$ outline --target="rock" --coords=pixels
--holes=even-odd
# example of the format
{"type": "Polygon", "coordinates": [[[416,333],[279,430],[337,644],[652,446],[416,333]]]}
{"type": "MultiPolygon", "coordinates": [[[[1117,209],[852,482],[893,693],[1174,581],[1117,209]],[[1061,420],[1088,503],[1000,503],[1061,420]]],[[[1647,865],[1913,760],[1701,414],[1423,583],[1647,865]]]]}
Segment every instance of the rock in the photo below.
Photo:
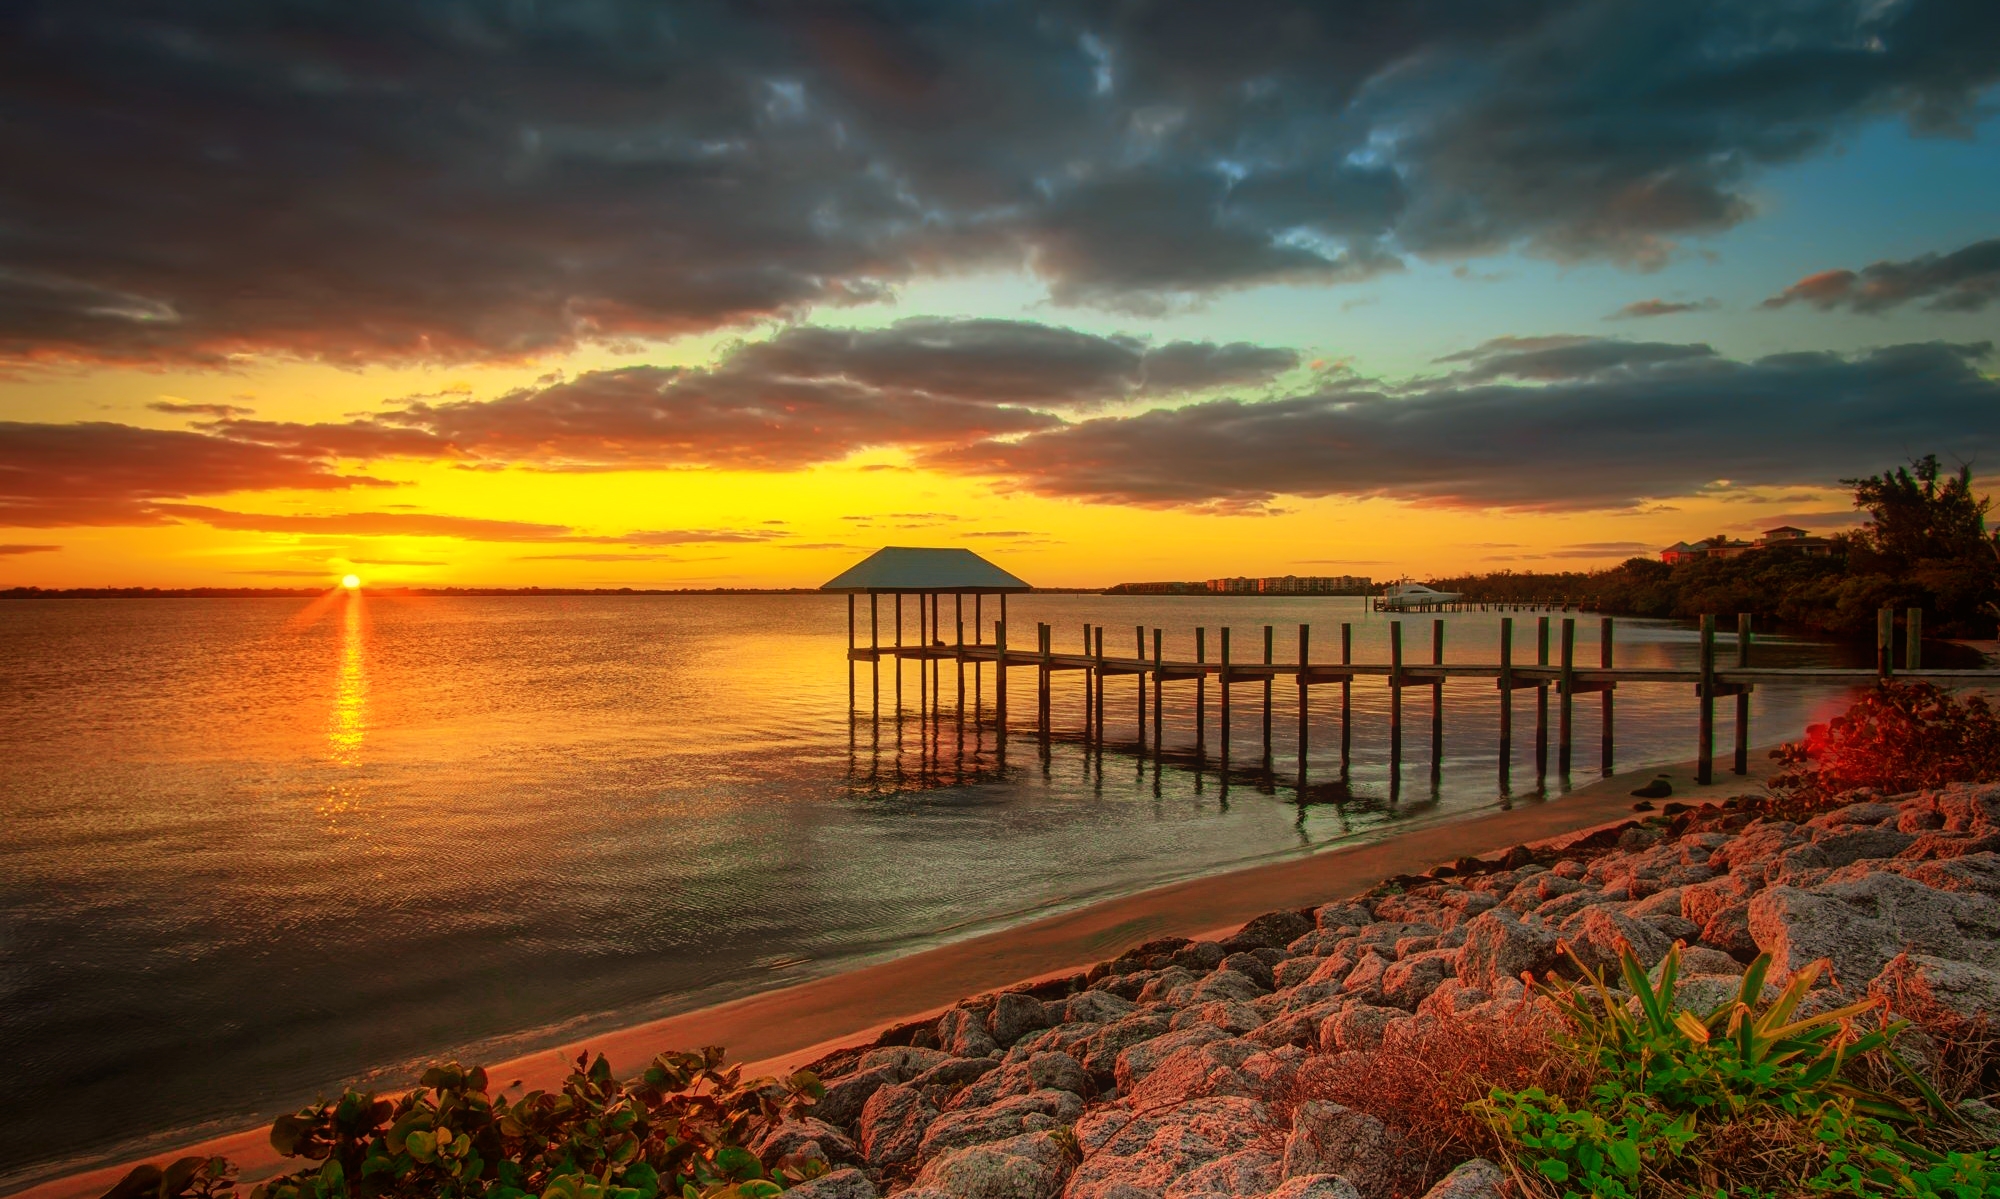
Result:
{"type": "Polygon", "coordinates": [[[1311,956],[1292,957],[1273,968],[1273,989],[1283,989],[1295,986],[1306,981],[1318,969],[1321,959],[1311,956]]]}
{"type": "Polygon", "coordinates": [[[980,1078],[954,1096],[945,1108],[952,1111],[983,1107],[1003,1099],[1045,1089],[1063,1090],[1080,1095],[1090,1088],[1086,1071],[1072,1056],[1058,1052],[1037,1053],[1024,1061],[1004,1066],[980,1078]]]}
{"type": "Polygon", "coordinates": [[[1367,1002],[1374,1002],[1381,999],[1385,974],[1390,966],[1390,960],[1370,949],[1356,964],[1341,982],[1341,993],[1358,997],[1367,1002]]]}
{"type": "Polygon", "coordinates": [[[1084,1110],[1082,1101],[1075,1094],[1066,1091],[1044,1090],[1004,1099],[990,1106],[941,1114],[928,1128],[918,1152],[919,1160],[929,1161],[944,1153],[970,1145],[1002,1140],[1032,1132],[1043,1132],[1076,1120],[1084,1110]]]}
{"type": "Polygon", "coordinates": [[[1385,969],[1381,987],[1384,1003],[1411,1011],[1446,978],[1455,972],[1461,949],[1427,949],[1397,961],[1385,969]]]}
{"type": "MultiPolygon", "coordinates": [[[[1893,858],[1913,844],[1918,838],[1891,828],[1859,827],[1824,833],[1815,836],[1814,845],[1825,857],[1827,866],[1845,866],[1862,859],[1893,858]]],[[[1872,807],[1878,805],[1851,805],[1872,807]]]]}
{"type": "Polygon", "coordinates": [[[1126,1048],[1118,1055],[1114,1071],[1119,1094],[1129,1094],[1133,1085],[1140,1081],[1172,1053],[1184,1048],[1230,1039],[1225,1032],[1205,1025],[1197,1026],[1141,1041],[1126,1048]]]}
{"type": "Polygon", "coordinates": [[[1288,1179],[1266,1195],[1263,1199],[1361,1199],[1359,1192],[1349,1180],[1339,1175],[1329,1174],[1301,1175],[1288,1179]]]}
{"type": "Polygon", "coordinates": [[[883,1066],[853,1074],[828,1086],[824,1096],[813,1108],[818,1118],[830,1124],[842,1127],[852,1125],[869,1097],[882,1086],[899,1082],[898,1071],[891,1067],[883,1066]]]}
{"type": "Polygon", "coordinates": [[[953,1057],[982,1057],[1000,1047],[993,1037],[980,1013],[960,1008],[948,1010],[939,1020],[937,1034],[940,1043],[953,1057]]]}
{"type": "Polygon", "coordinates": [[[1598,971],[1608,979],[1616,979],[1622,950],[1628,946],[1644,967],[1649,969],[1661,959],[1671,947],[1671,940],[1648,924],[1604,907],[1594,907],[1578,914],[1565,928],[1573,954],[1586,967],[1598,971]]]}
{"type": "Polygon", "coordinates": [[[859,1058],[857,1064],[862,1070],[886,1067],[894,1071],[896,1082],[906,1082],[927,1070],[951,1060],[953,1055],[934,1049],[905,1046],[883,1046],[868,1051],[859,1058]]]}
{"type": "Polygon", "coordinates": [[[862,1160],[862,1153],[853,1140],[832,1124],[814,1116],[786,1120],[774,1127],[752,1147],[759,1158],[767,1162],[794,1155],[818,1157],[831,1163],[858,1162],[862,1160]]]}
{"type": "Polygon", "coordinates": [[[1499,908],[1477,916],[1466,925],[1466,942],[1459,952],[1456,971],[1458,978],[1468,986],[1492,993],[1501,980],[1518,978],[1524,972],[1540,975],[1556,965],[1558,937],[1552,931],[1535,924],[1525,923],[1509,909],[1499,908]]]}
{"type": "Polygon", "coordinates": [[[910,1080],[910,1086],[929,1095],[934,1092],[956,1089],[971,1083],[1000,1067],[1000,1063],[990,1058],[972,1058],[968,1059],[952,1059],[940,1064],[910,1080]]]}
{"type": "Polygon", "coordinates": [[[1171,957],[1172,964],[1197,974],[1212,971],[1229,953],[1217,941],[1193,941],[1171,957]]]}
{"type": "Polygon", "coordinates": [[[1137,1008],[1133,1002],[1102,990],[1093,989],[1083,991],[1069,997],[1064,1005],[1063,1022],[1080,1022],[1108,1024],[1131,1014],[1137,1008]]]}
{"type": "Polygon", "coordinates": [[[1319,1028],[1319,1048],[1326,1053],[1377,1049],[1381,1045],[1384,1031],[1390,1023],[1407,1015],[1404,1011],[1396,1008],[1357,1004],[1326,1018],[1319,1028]]]}
{"type": "MultiPolygon", "coordinates": [[[[1680,974],[1685,977],[1698,974],[1729,975],[1740,973],[1740,965],[1726,953],[1700,945],[1683,946],[1680,959],[1680,974]]],[[[1649,978],[1656,983],[1660,980],[1664,959],[1662,963],[1656,964],[1649,972],[1649,978]]]]}
{"type": "Polygon", "coordinates": [[[1024,1061],[1038,1053],[1057,1052],[1074,1055],[1080,1054],[1083,1045],[1103,1029],[1101,1024],[1073,1022],[1056,1025],[1052,1028],[1024,1036],[1010,1047],[1001,1060],[1007,1065],[1024,1061]]]}
{"type": "Polygon", "coordinates": [[[1044,1004],[1028,995],[1009,992],[1000,995],[987,1019],[987,1027],[997,1045],[1003,1048],[1010,1046],[1025,1033],[1048,1028],[1053,1023],[1044,1004]]]}
{"type": "Polygon", "coordinates": [[[1277,1157],[1263,1147],[1250,1147],[1222,1157],[1191,1170],[1166,1188],[1163,1199],[1205,1199],[1216,1196],[1256,1196],[1264,1194],[1279,1182],[1281,1166],[1277,1157]]]}
{"type": "Polygon", "coordinates": [[[931,1188],[958,1199],[1056,1199],[1076,1163],[1070,1151],[1058,1137],[1039,1131],[953,1150],[930,1161],[916,1178],[916,1187],[931,1188]]]}
{"type": "Polygon", "coordinates": [[[1397,1158],[1399,1140],[1376,1118],[1334,1103],[1315,1100],[1300,1105],[1295,1114],[1292,1130],[1285,1143],[1282,1172],[1287,1179],[1304,1175],[1337,1174],[1385,1181],[1403,1172],[1397,1158]]]}
{"type": "Polygon", "coordinates": [[[1232,969],[1217,969],[1199,982],[1194,988],[1190,997],[1190,1002],[1203,1003],[1219,1000],[1249,1001],[1268,993],[1269,989],[1248,975],[1232,969]]]}
{"type": "Polygon", "coordinates": [[[1716,910],[1703,926],[1699,936],[1700,943],[1730,956],[1735,960],[1746,963],[1754,959],[1760,951],[1757,941],[1750,928],[1750,903],[1737,902],[1716,910]]]}
{"type": "Polygon", "coordinates": [[[1674,794],[1671,784],[1666,775],[1657,775],[1654,779],[1646,784],[1631,791],[1633,797],[1644,799],[1664,799],[1674,794]]]}
{"type": "Polygon", "coordinates": [[[1483,1158],[1475,1158],[1458,1166],[1425,1193],[1423,1199],[1501,1199],[1507,1178],[1506,1172],[1499,1166],[1483,1158]]]}
{"type": "Polygon", "coordinates": [[[1847,826],[1876,826],[1895,819],[1904,811],[1900,805],[1874,802],[1861,802],[1847,805],[1819,815],[1806,822],[1806,827],[1813,829],[1838,829],[1847,826]]]}
{"type": "Polygon", "coordinates": [[[1175,989],[1196,982],[1201,976],[1181,966],[1172,966],[1155,973],[1137,995],[1137,1002],[1142,1006],[1159,1002],[1175,989]]]}
{"type": "Polygon", "coordinates": [[[1345,927],[1358,927],[1367,925],[1375,920],[1374,912],[1359,902],[1345,901],[1322,905],[1313,911],[1313,921],[1317,929],[1323,932],[1334,932],[1345,927]]]}
{"type": "Polygon", "coordinates": [[[1272,989],[1274,985],[1273,967],[1256,954],[1249,952],[1237,952],[1225,957],[1218,967],[1219,970],[1232,970],[1249,978],[1265,991],[1272,989]]]}
{"type": "Polygon", "coordinates": [[[1264,1014],[1256,1008],[1241,1002],[1220,1000],[1185,1009],[1170,1020],[1170,1029],[1178,1030],[1198,1024],[1206,1024],[1219,1028],[1233,1036],[1240,1036],[1261,1027],[1267,1022],[1264,1014]]]}
{"type": "Polygon", "coordinates": [[[862,1153],[870,1165],[878,1168],[897,1165],[914,1159],[931,1124],[939,1115],[938,1109],[914,1085],[890,1084],[877,1089],[865,1103],[858,1120],[862,1153]]]}
{"type": "Polygon", "coordinates": [[[1968,1019],[1991,1018],[2000,1011],[2000,972],[1966,962],[1948,960],[1927,954],[1906,954],[1891,960],[1873,980],[1869,989],[1895,996],[1899,983],[1917,998],[1932,1001],[1968,1019]]]}
{"type": "Polygon", "coordinates": [[[1222,942],[1222,947],[1231,954],[1260,947],[1283,949],[1298,938],[1316,930],[1314,921],[1294,911],[1276,911],[1255,918],[1222,942]]]}
{"type": "Polygon", "coordinates": [[[1107,1080],[1113,1078],[1117,1060],[1127,1048],[1169,1033],[1169,1020],[1150,1011],[1136,1013],[1107,1026],[1082,1044],[1079,1059],[1086,1071],[1096,1078],[1107,1080]]]}
{"type": "Polygon", "coordinates": [[[1671,941],[1692,942],[1698,938],[1702,927],[1680,916],[1662,912],[1638,918],[1671,941]]]}
{"type": "Polygon", "coordinates": [[[1938,891],[1896,873],[1873,873],[1850,882],[1830,883],[1809,892],[1782,886],[1765,889],[1750,904],[1750,929],[1759,947],[1774,954],[1773,973],[1778,979],[1820,957],[1831,957],[1837,977],[1846,985],[1858,985],[1879,973],[1888,961],[1904,950],[1991,967],[2000,964],[2000,904],[1982,895],[1938,891]]]}
{"type": "Polygon", "coordinates": [[[1239,1068],[1245,1060],[1256,1054],[1263,1047],[1249,1041],[1233,1039],[1186,1047],[1169,1054],[1142,1078],[1120,1091],[1139,1111],[1160,1104],[1181,1104],[1191,1099],[1220,1094],[1251,1095],[1257,1091],[1256,1080],[1239,1068]]]}
{"type": "Polygon", "coordinates": [[[1122,1108],[1096,1109],[1075,1130],[1086,1156],[1069,1181],[1065,1199],[1145,1199],[1160,1196],[1177,1180],[1204,1165],[1253,1146],[1267,1117],[1261,1104],[1243,1096],[1217,1096],[1193,1100],[1176,1108],[1137,1113],[1122,1108]]]}
{"type": "Polygon", "coordinates": [[[831,1172],[788,1189],[785,1194],[790,1199],[879,1199],[879,1192],[873,1183],[860,1170],[850,1167],[831,1172]]]}

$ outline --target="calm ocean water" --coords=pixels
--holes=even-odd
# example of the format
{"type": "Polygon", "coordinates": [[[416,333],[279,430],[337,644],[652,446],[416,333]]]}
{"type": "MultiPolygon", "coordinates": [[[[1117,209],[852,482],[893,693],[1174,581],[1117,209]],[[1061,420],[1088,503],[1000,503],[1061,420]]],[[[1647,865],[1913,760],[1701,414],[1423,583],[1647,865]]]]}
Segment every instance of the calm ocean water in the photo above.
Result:
{"type": "MultiPolygon", "coordinates": [[[[1044,757],[1033,736],[1033,672],[1016,671],[1005,762],[988,727],[919,721],[914,665],[903,690],[911,716],[875,727],[846,719],[845,600],[818,597],[360,598],[350,600],[20,601],[0,609],[0,1184],[245,1125],[359,1079],[397,1083],[434,1056],[495,1058],[1025,920],[1067,906],[1494,804],[1495,692],[1468,681],[1447,688],[1447,756],[1430,784],[1427,691],[1409,692],[1403,786],[1390,801],[1384,689],[1356,685],[1353,769],[1342,801],[1305,804],[1247,774],[1225,781],[1174,752],[1164,769],[1057,737],[1044,757]]],[[[1059,649],[1079,644],[1085,620],[1123,630],[1108,645],[1128,654],[1135,624],[1166,628],[1169,656],[1191,656],[1193,626],[1232,627],[1239,659],[1261,653],[1261,624],[1278,625],[1278,659],[1290,658],[1298,621],[1312,621],[1316,661],[1337,654],[1340,621],[1354,622],[1357,660],[1386,661],[1387,619],[1356,600],[1030,596],[1009,602],[1014,644],[1030,644],[1035,620],[1053,622],[1059,649]]],[[[1690,687],[1628,688],[1617,697],[1619,766],[1691,757],[1696,725],[1690,687]]],[[[1696,636],[1683,626],[1626,620],[1618,628],[1620,665],[1692,662],[1696,636]]],[[[1768,689],[1754,697],[1755,739],[1794,735],[1839,697],[1768,689]]],[[[1492,661],[1498,616],[1448,615],[1448,658],[1492,661]]],[[[1315,694],[1314,778],[1338,776],[1337,687],[1315,694]]],[[[1532,698],[1517,703],[1515,802],[1533,802],[1532,698]]],[[[1846,652],[1821,644],[1760,642],[1759,664],[1829,664],[1846,652]]],[[[1293,769],[1296,690],[1279,683],[1275,749],[1282,776],[1293,769]]],[[[1580,698],[1577,784],[1595,777],[1598,701],[1580,698]]],[[[1132,681],[1112,680],[1106,734],[1131,740],[1132,681]]],[[[1248,687],[1238,691],[1238,762],[1256,758],[1259,719],[1248,687]]],[[[1056,677],[1057,730],[1081,723],[1078,676],[1056,677]]],[[[1193,744],[1187,699],[1169,703],[1168,750],[1193,744]]],[[[1428,660],[1431,617],[1405,617],[1410,660],[1428,660]]],[[[1596,619],[1579,621],[1579,661],[1596,662],[1596,619]]],[[[1532,661],[1532,617],[1517,617],[1517,661],[1532,661]]]]}

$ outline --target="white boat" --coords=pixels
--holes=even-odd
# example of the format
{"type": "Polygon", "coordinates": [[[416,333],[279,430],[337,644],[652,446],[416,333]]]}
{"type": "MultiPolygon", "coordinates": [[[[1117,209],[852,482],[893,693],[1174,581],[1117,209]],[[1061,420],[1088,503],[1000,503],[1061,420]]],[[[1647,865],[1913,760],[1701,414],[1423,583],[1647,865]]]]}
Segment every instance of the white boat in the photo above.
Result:
{"type": "Polygon", "coordinates": [[[1460,600],[1463,593],[1441,591],[1413,582],[1403,581],[1387,585],[1377,604],[1377,609],[1383,611],[1416,611],[1437,609],[1460,600]]]}

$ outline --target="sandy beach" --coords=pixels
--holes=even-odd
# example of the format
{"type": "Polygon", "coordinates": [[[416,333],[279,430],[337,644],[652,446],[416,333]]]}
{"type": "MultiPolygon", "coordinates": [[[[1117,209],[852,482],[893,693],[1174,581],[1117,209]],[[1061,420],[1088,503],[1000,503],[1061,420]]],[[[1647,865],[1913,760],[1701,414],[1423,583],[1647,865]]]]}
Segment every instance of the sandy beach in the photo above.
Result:
{"type": "MultiPolygon", "coordinates": [[[[836,975],[599,1035],[488,1067],[512,1094],[558,1086],[570,1063],[580,1051],[603,1052],[621,1075],[635,1072],[660,1050],[720,1044],[752,1074],[775,1073],[805,1064],[842,1045],[863,1042],[888,1027],[937,1013],[962,998],[1012,984],[1077,971],[1155,936],[1218,936],[1265,912],[1316,905],[1358,892],[1389,876],[1418,872],[1450,859],[1576,834],[1633,815],[1632,789],[1664,773],[1678,800],[1723,797],[1758,790],[1773,766],[1764,748],[1751,754],[1749,778],[1722,773],[1709,787],[1694,784],[1694,762],[1640,768],[1582,785],[1559,798],[1526,801],[1405,831],[1379,842],[1335,847],[1245,869],[1179,882],[836,975]]],[[[140,1159],[154,1161],[185,1154],[224,1155],[238,1164],[245,1183],[267,1177],[283,1167],[262,1126],[140,1159]]],[[[34,1199],[93,1199],[138,1162],[128,1162],[50,1179],[15,1194],[34,1199]]]]}

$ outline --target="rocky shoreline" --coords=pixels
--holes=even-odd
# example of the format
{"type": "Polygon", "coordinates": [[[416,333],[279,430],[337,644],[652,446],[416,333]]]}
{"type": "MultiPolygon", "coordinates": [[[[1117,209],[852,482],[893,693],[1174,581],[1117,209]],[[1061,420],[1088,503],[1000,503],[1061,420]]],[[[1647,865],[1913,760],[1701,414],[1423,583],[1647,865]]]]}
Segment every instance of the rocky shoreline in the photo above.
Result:
{"type": "MultiPolygon", "coordinates": [[[[1222,940],[1155,939],[1076,975],[967,999],[938,1017],[891,1029],[871,1045],[837,1051],[814,1065],[828,1089],[813,1118],[781,1125],[759,1148],[764,1159],[824,1157],[832,1171],[787,1193],[802,1199],[1196,1199],[1207,1196],[1376,1199],[1407,1193],[1414,1165],[1396,1127],[1340,1103],[1298,1099],[1301,1074],[1410,1038],[1443,1021],[1505,1026],[1534,1006],[1522,977],[1556,968],[1560,943],[1587,965],[1611,965],[1625,946],[1650,967],[1683,942],[1683,1001],[1694,1007],[1733,997],[1746,963],[1768,951],[1775,979],[1824,957],[1833,970],[1808,1003],[1825,1010],[1875,989],[1909,993],[1971,1020],[2000,1010],[2000,785],[1960,785],[1894,797],[1855,792],[1813,807],[1765,796],[1675,805],[1578,836],[1442,865],[1312,909],[1266,913],[1222,940]]],[[[1439,1172],[1428,1199],[1479,1199],[1508,1193],[1507,1171],[1477,1157],[1439,1172]]],[[[1975,1100],[1963,1109],[1976,1120],[1993,1115],[1975,1100]]],[[[1921,1033],[1903,1051],[1923,1063],[1921,1033]]]]}

